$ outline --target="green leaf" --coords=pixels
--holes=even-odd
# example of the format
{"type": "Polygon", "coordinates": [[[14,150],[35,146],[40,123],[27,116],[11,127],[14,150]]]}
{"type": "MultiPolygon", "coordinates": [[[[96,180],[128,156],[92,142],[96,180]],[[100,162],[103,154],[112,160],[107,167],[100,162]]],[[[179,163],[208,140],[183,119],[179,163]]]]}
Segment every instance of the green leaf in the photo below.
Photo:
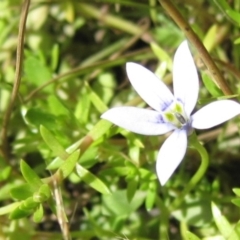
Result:
{"type": "Polygon", "coordinates": [[[43,183],[36,173],[34,171],[25,161],[21,160],[20,165],[21,171],[24,178],[29,185],[34,189],[38,190],[39,188],[43,183]]]}
{"type": "Polygon", "coordinates": [[[208,51],[211,51],[216,43],[215,35],[216,37],[218,29],[218,28],[219,27],[215,24],[211,26],[204,38],[203,43],[205,47],[208,51]]]}
{"type": "Polygon", "coordinates": [[[230,10],[231,9],[226,0],[214,0],[214,1],[223,11],[228,10],[230,10]]]}
{"type": "MultiPolygon", "coordinates": [[[[47,6],[43,4],[37,8],[33,8],[32,11],[29,12],[28,17],[28,25],[29,29],[31,29],[35,34],[39,32],[41,28],[47,20],[48,16],[49,10],[47,6]]],[[[35,40],[35,49],[38,47],[39,47],[38,41],[35,40]]],[[[29,46],[29,48],[33,47],[34,43],[31,43],[33,44],[29,46]]],[[[32,42],[34,42],[33,40],[31,41],[31,38],[27,41],[32,42]]],[[[31,34],[29,35],[31,36],[31,34]]],[[[30,44],[29,42],[28,44],[30,44]]],[[[44,47],[43,48],[44,50],[44,47]]]]}
{"type": "Polygon", "coordinates": [[[169,21],[169,19],[166,15],[162,14],[158,14],[158,17],[160,25],[154,29],[154,36],[158,42],[165,46],[172,49],[178,47],[185,37],[184,37],[183,33],[173,22],[169,21]]]}
{"type": "Polygon", "coordinates": [[[185,235],[187,239],[188,240],[200,240],[200,238],[199,238],[194,234],[188,231],[185,233],[185,235]]]}
{"type": "MultiPolygon", "coordinates": [[[[61,158],[57,157],[47,166],[48,171],[49,170],[53,170],[61,167],[61,166],[64,162],[61,158]]],[[[74,151],[78,150],[80,145],[85,141],[85,138],[83,138],[79,140],[66,149],[67,153],[69,153],[69,154],[74,152],[74,151]]],[[[90,137],[89,139],[87,135],[87,140],[88,138],[90,142],[91,140],[91,139],[90,137]]]]}
{"type": "Polygon", "coordinates": [[[235,194],[239,197],[240,197],[240,189],[238,188],[234,188],[232,189],[235,194]]]}
{"type": "Polygon", "coordinates": [[[108,168],[104,169],[101,171],[101,175],[105,176],[104,175],[114,176],[118,175],[119,176],[126,176],[128,173],[129,168],[127,167],[115,167],[113,168],[108,168]]]}
{"type": "Polygon", "coordinates": [[[11,196],[15,199],[21,200],[25,200],[26,198],[31,197],[34,193],[34,192],[31,187],[28,183],[24,184],[23,185],[12,188],[10,192],[11,196]]]}
{"type": "Polygon", "coordinates": [[[202,75],[202,79],[205,86],[209,92],[213,97],[216,97],[223,96],[223,93],[222,92],[213,81],[209,75],[203,72],[202,75]]]}
{"type": "Polygon", "coordinates": [[[28,210],[23,210],[19,208],[16,208],[9,216],[10,219],[18,219],[26,217],[32,214],[33,210],[32,209],[27,211],[28,210]]]}
{"type": "Polygon", "coordinates": [[[36,202],[41,203],[47,200],[48,200],[51,195],[51,191],[49,186],[47,184],[43,184],[39,189],[37,193],[36,191],[33,196],[33,201],[36,202]]]}
{"type": "Polygon", "coordinates": [[[39,192],[41,194],[46,196],[46,198],[49,198],[51,196],[51,192],[50,188],[48,184],[43,184],[39,189],[38,193],[39,192]]]}
{"type": "Polygon", "coordinates": [[[234,40],[234,44],[240,44],[240,37],[238,37],[238,38],[234,40]]]}
{"type": "Polygon", "coordinates": [[[55,128],[57,123],[56,118],[54,115],[50,114],[45,112],[39,108],[33,108],[28,110],[26,115],[25,116],[26,121],[31,124],[38,128],[39,128],[40,125],[43,125],[50,129],[55,128]]]}
{"type": "Polygon", "coordinates": [[[153,172],[143,168],[139,168],[138,171],[140,175],[141,180],[142,180],[146,181],[144,182],[153,181],[157,179],[156,173],[155,175],[153,172]]]}
{"type": "Polygon", "coordinates": [[[172,69],[172,60],[171,58],[166,51],[163,50],[159,45],[154,42],[151,42],[150,44],[151,48],[154,53],[158,58],[161,62],[166,62],[167,64],[168,69],[171,71],[172,69]]]}
{"type": "Polygon", "coordinates": [[[148,212],[149,211],[153,208],[155,202],[157,191],[156,193],[157,188],[157,184],[156,181],[152,181],[154,182],[150,182],[149,185],[147,192],[147,194],[145,202],[145,206],[148,212]]]}
{"type": "Polygon", "coordinates": [[[82,166],[88,169],[89,168],[96,164],[98,162],[98,158],[97,160],[96,156],[98,153],[98,151],[99,147],[97,146],[98,147],[91,145],[93,146],[91,146],[82,154],[80,159],[79,162],[82,166]]]}
{"type": "Polygon", "coordinates": [[[69,156],[64,162],[61,166],[58,171],[62,172],[61,173],[61,177],[62,175],[63,179],[70,175],[74,169],[75,166],[79,158],[80,152],[80,150],[79,150],[77,151],[76,151],[69,156]]]}
{"type": "Polygon", "coordinates": [[[239,25],[240,25],[240,14],[237,12],[231,9],[227,9],[229,10],[226,10],[227,15],[234,21],[239,25]]]}
{"type": "Polygon", "coordinates": [[[41,222],[43,217],[44,213],[43,209],[42,204],[38,204],[40,205],[38,206],[36,211],[34,212],[33,216],[33,220],[36,224],[37,223],[41,222]]]}
{"type": "Polygon", "coordinates": [[[65,151],[64,147],[61,146],[51,132],[46,128],[42,125],[40,127],[40,132],[45,142],[48,146],[54,153],[55,155],[60,157],[60,158],[64,160],[68,158],[69,156],[69,154],[65,151]]]}
{"type": "Polygon", "coordinates": [[[89,97],[91,101],[97,110],[101,113],[102,113],[108,110],[108,108],[101,99],[91,88],[86,82],[85,85],[85,86],[89,97]]]}
{"type": "Polygon", "coordinates": [[[33,196],[33,201],[37,203],[42,203],[48,199],[44,194],[40,194],[39,192],[35,192],[33,196]]]}
{"type": "Polygon", "coordinates": [[[51,112],[52,113],[57,116],[62,115],[68,116],[69,118],[70,113],[69,111],[58,98],[54,95],[50,95],[47,100],[50,108],[51,112]]]}
{"type": "Polygon", "coordinates": [[[214,220],[217,227],[222,235],[227,239],[233,231],[233,228],[229,222],[226,218],[226,217],[222,215],[220,210],[215,203],[212,202],[212,211],[214,220]]]}
{"type": "Polygon", "coordinates": [[[76,171],[78,176],[87,184],[99,192],[103,194],[109,194],[111,193],[107,186],[98,178],[93,174],[86,169],[81,166],[82,165],[77,164],[76,167],[76,171]]]}
{"type": "MultiPolygon", "coordinates": [[[[108,121],[104,120],[100,120],[90,131],[86,136],[73,144],[69,147],[67,148],[67,152],[70,153],[71,153],[77,150],[84,140],[85,142],[86,138],[89,142],[96,140],[95,141],[102,137],[105,133],[106,134],[112,125],[113,124],[108,121]]],[[[57,157],[48,165],[47,169],[51,170],[60,167],[63,162],[59,157],[57,157]]]]}
{"type": "Polygon", "coordinates": [[[102,198],[106,213],[107,214],[117,216],[122,216],[126,215],[128,216],[139,208],[143,202],[145,198],[145,193],[141,192],[142,191],[137,191],[130,203],[127,198],[126,190],[118,190],[109,195],[103,195],[102,198]]]}
{"type": "Polygon", "coordinates": [[[1,80],[0,85],[1,90],[8,90],[6,91],[11,92],[13,88],[13,87],[10,83],[2,82],[1,80]]]}
{"type": "Polygon", "coordinates": [[[17,210],[18,206],[22,203],[18,202],[13,202],[15,203],[12,203],[3,207],[0,207],[0,215],[3,215],[13,212],[16,208],[17,210]]]}
{"type": "Polygon", "coordinates": [[[139,184],[139,179],[137,175],[135,178],[132,178],[128,180],[127,185],[127,198],[130,203],[135,194],[137,190],[137,188],[139,184]]]}
{"type": "Polygon", "coordinates": [[[51,52],[51,70],[54,71],[56,71],[54,70],[58,67],[57,66],[59,59],[59,46],[58,44],[54,44],[52,49],[51,52]]]}
{"type": "Polygon", "coordinates": [[[240,221],[238,221],[238,223],[234,226],[234,230],[233,231],[227,240],[239,240],[240,238],[240,221]]]}
{"type": "Polygon", "coordinates": [[[17,219],[22,218],[28,216],[33,213],[33,212],[38,206],[40,204],[33,201],[33,197],[29,197],[29,198],[21,202],[18,207],[14,209],[11,213],[9,217],[11,219],[17,219]]]}
{"type": "Polygon", "coordinates": [[[239,207],[240,207],[240,198],[235,198],[231,200],[232,203],[239,207]]]}
{"type": "Polygon", "coordinates": [[[80,93],[80,101],[78,101],[74,114],[75,116],[81,123],[86,124],[88,121],[90,111],[91,101],[88,94],[86,89],[84,87],[80,93]]]}
{"type": "Polygon", "coordinates": [[[97,140],[105,134],[106,134],[108,130],[109,130],[112,125],[113,124],[108,121],[104,120],[100,120],[91,130],[88,134],[93,140],[97,140]]]}
{"type": "Polygon", "coordinates": [[[236,23],[239,24],[240,22],[239,17],[239,13],[235,12],[237,11],[232,10],[227,1],[225,0],[214,0],[214,1],[219,8],[221,9],[228,19],[232,21],[232,22],[236,24],[236,23]]]}
{"type": "MultiPolygon", "coordinates": [[[[37,58],[33,56],[27,56],[27,57],[24,63],[24,67],[25,75],[28,81],[35,85],[39,86],[43,84],[45,82],[51,79],[52,77],[51,71],[47,68],[43,62],[42,62],[37,58]]],[[[45,90],[45,91],[51,87],[52,89],[52,86],[49,87],[43,89],[45,90]]]]}
{"type": "MultiPolygon", "coordinates": [[[[100,222],[97,222],[95,217],[91,216],[91,212],[88,211],[87,208],[83,208],[83,211],[85,216],[89,221],[91,224],[91,228],[92,226],[91,232],[94,232],[94,236],[104,236],[109,238],[107,239],[113,239],[111,238],[116,237],[115,233],[113,236],[112,232],[108,231],[105,230],[103,226],[98,223],[100,222]]],[[[88,238],[84,238],[84,237],[81,239],[89,239],[92,237],[88,238]]]]}
{"type": "Polygon", "coordinates": [[[101,98],[102,102],[106,105],[111,101],[114,96],[116,87],[116,78],[113,73],[108,71],[109,72],[103,71],[105,72],[101,72],[101,73],[98,77],[97,81],[95,80],[91,86],[93,91],[99,96],[101,96],[101,98]]]}
{"type": "Polygon", "coordinates": [[[10,198],[11,197],[10,193],[12,188],[16,187],[16,185],[17,187],[19,183],[19,179],[11,179],[11,181],[7,181],[3,184],[1,185],[0,190],[0,201],[3,202],[1,201],[6,200],[10,198]]]}
{"type": "Polygon", "coordinates": [[[33,197],[29,197],[29,198],[21,202],[21,206],[20,204],[19,209],[26,211],[29,211],[36,208],[39,204],[39,203],[34,201],[33,197]]]}
{"type": "Polygon", "coordinates": [[[186,195],[184,203],[180,206],[182,207],[178,209],[173,212],[172,213],[173,216],[181,222],[184,222],[189,225],[197,227],[200,227],[211,222],[212,220],[211,209],[210,200],[209,202],[210,196],[204,194],[200,194],[202,195],[194,196],[186,195]]]}
{"type": "Polygon", "coordinates": [[[0,179],[0,181],[6,180],[9,176],[11,172],[11,169],[13,169],[9,166],[6,167],[1,170],[0,179]]]}

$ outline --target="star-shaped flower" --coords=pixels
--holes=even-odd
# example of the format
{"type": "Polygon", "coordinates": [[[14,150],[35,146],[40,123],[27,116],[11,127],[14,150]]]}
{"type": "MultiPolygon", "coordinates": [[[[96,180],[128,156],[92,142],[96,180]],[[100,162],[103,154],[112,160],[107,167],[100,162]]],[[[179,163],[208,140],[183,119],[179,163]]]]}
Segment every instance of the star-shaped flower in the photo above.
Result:
{"type": "Polygon", "coordinates": [[[127,74],[132,85],[141,97],[153,110],[134,107],[115,107],[105,112],[101,117],[123,128],[136,133],[146,135],[158,135],[173,131],[171,135],[164,142],[159,151],[156,164],[157,174],[161,184],[164,185],[182,160],[186,152],[187,146],[187,137],[193,128],[200,129],[207,129],[222,123],[239,114],[240,114],[240,104],[231,100],[220,100],[211,103],[202,108],[192,115],[191,114],[196,104],[199,90],[199,83],[197,71],[186,40],[178,48],[175,54],[173,64],[173,84],[174,96],[165,84],[152,72],[140,65],[132,62],[127,63],[126,68],[127,74]]]}

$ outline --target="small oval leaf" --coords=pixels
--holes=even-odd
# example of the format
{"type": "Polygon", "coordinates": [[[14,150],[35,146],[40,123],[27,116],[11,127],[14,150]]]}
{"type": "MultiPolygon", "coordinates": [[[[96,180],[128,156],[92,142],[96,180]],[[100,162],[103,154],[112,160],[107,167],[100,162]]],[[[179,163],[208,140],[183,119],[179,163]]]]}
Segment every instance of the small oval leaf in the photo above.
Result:
{"type": "Polygon", "coordinates": [[[238,188],[234,188],[232,189],[235,194],[239,197],[240,197],[240,189],[238,188]]]}
{"type": "Polygon", "coordinates": [[[137,175],[135,178],[131,178],[128,180],[127,187],[127,198],[130,203],[132,199],[134,197],[135,193],[137,190],[138,185],[139,183],[139,179],[137,175]]]}
{"type": "Polygon", "coordinates": [[[43,217],[44,213],[43,209],[42,204],[38,204],[40,205],[38,206],[36,211],[34,212],[33,217],[33,221],[37,223],[41,222],[41,221],[43,217]]]}
{"type": "Polygon", "coordinates": [[[215,203],[212,202],[212,211],[215,223],[219,230],[222,235],[224,236],[227,240],[231,233],[232,233],[233,229],[231,225],[228,221],[225,216],[223,216],[220,210],[215,203]]]}
{"type": "Polygon", "coordinates": [[[48,146],[54,153],[55,155],[60,157],[60,158],[64,160],[68,158],[69,154],[65,151],[64,147],[61,146],[58,142],[54,136],[47,128],[42,125],[40,127],[40,132],[45,142],[48,146]]]}
{"type": "Polygon", "coordinates": [[[22,174],[24,178],[30,186],[34,189],[38,190],[39,188],[43,183],[39,177],[33,170],[25,161],[21,160],[20,165],[22,174]]]}
{"type": "Polygon", "coordinates": [[[79,177],[86,183],[93,188],[99,192],[101,192],[103,194],[109,194],[111,193],[107,186],[98,178],[93,174],[86,169],[81,166],[82,165],[77,164],[76,167],[76,171],[79,177]]]}
{"type": "Polygon", "coordinates": [[[147,211],[149,211],[153,208],[155,201],[156,197],[156,193],[157,185],[155,180],[154,182],[150,182],[149,184],[149,188],[148,189],[146,198],[145,203],[145,204],[147,211]]]}
{"type": "Polygon", "coordinates": [[[26,198],[31,197],[34,193],[34,192],[27,182],[26,184],[23,184],[23,185],[12,188],[10,192],[11,196],[15,199],[21,200],[25,200],[26,198]]]}
{"type": "Polygon", "coordinates": [[[185,235],[187,239],[188,240],[200,240],[200,238],[199,238],[194,234],[188,231],[185,233],[185,235]]]}
{"type": "Polygon", "coordinates": [[[61,177],[65,178],[70,174],[71,174],[74,169],[75,166],[79,158],[80,152],[80,150],[79,150],[77,151],[76,151],[69,156],[64,162],[61,166],[58,171],[62,172],[61,173],[61,177]]]}
{"type": "Polygon", "coordinates": [[[27,211],[28,210],[23,210],[19,208],[16,208],[9,216],[10,219],[18,219],[26,217],[30,215],[33,211],[32,209],[27,211]]]}
{"type": "Polygon", "coordinates": [[[240,199],[239,198],[235,198],[231,200],[232,203],[239,207],[240,207],[240,199]]]}
{"type": "Polygon", "coordinates": [[[18,209],[18,206],[22,203],[18,202],[13,202],[15,203],[12,203],[6,206],[0,208],[0,215],[2,215],[7,214],[13,212],[17,207],[18,209]]]}
{"type": "Polygon", "coordinates": [[[202,74],[202,79],[205,86],[209,92],[213,97],[218,97],[223,96],[223,94],[219,87],[215,84],[209,75],[205,73],[202,74]]]}

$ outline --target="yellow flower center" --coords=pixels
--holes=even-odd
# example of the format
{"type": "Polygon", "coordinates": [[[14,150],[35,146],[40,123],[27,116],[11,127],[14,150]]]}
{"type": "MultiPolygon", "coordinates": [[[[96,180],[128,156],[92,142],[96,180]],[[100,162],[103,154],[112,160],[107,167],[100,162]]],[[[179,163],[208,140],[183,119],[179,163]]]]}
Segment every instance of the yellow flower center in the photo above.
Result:
{"type": "Polygon", "coordinates": [[[183,107],[182,103],[178,102],[174,102],[164,111],[163,116],[164,120],[172,124],[178,128],[182,128],[184,126],[188,123],[188,119],[184,110],[183,107]]]}

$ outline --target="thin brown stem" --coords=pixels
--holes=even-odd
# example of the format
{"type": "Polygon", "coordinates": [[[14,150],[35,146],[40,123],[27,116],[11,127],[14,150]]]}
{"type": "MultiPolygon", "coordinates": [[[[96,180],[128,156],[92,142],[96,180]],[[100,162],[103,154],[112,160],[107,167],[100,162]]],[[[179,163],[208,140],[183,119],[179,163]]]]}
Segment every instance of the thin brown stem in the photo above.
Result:
{"type": "Polygon", "coordinates": [[[181,14],[176,7],[172,4],[170,0],[159,0],[159,1],[162,6],[170,16],[185,34],[186,36],[189,40],[195,47],[197,49],[202,60],[208,69],[213,78],[222,90],[225,95],[230,95],[234,94],[232,92],[226,83],[221,73],[214,62],[204,46],[196,34],[185,20],[181,14]]]}
{"type": "Polygon", "coordinates": [[[28,11],[30,4],[30,0],[25,0],[23,4],[19,26],[18,41],[17,49],[16,54],[16,67],[15,78],[12,92],[9,103],[4,116],[3,121],[2,128],[0,136],[2,144],[1,147],[1,151],[3,156],[7,161],[9,158],[9,144],[7,139],[7,135],[9,123],[14,104],[17,98],[19,87],[21,82],[22,62],[23,54],[24,42],[24,38],[26,26],[26,22],[28,13],[28,11]]]}
{"type": "Polygon", "coordinates": [[[64,240],[70,240],[72,239],[70,234],[68,221],[66,216],[63,201],[61,191],[61,189],[57,180],[55,180],[53,181],[54,191],[53,190],[56,203],[56,212],[58,221],[63,235],[64,240]]]}

